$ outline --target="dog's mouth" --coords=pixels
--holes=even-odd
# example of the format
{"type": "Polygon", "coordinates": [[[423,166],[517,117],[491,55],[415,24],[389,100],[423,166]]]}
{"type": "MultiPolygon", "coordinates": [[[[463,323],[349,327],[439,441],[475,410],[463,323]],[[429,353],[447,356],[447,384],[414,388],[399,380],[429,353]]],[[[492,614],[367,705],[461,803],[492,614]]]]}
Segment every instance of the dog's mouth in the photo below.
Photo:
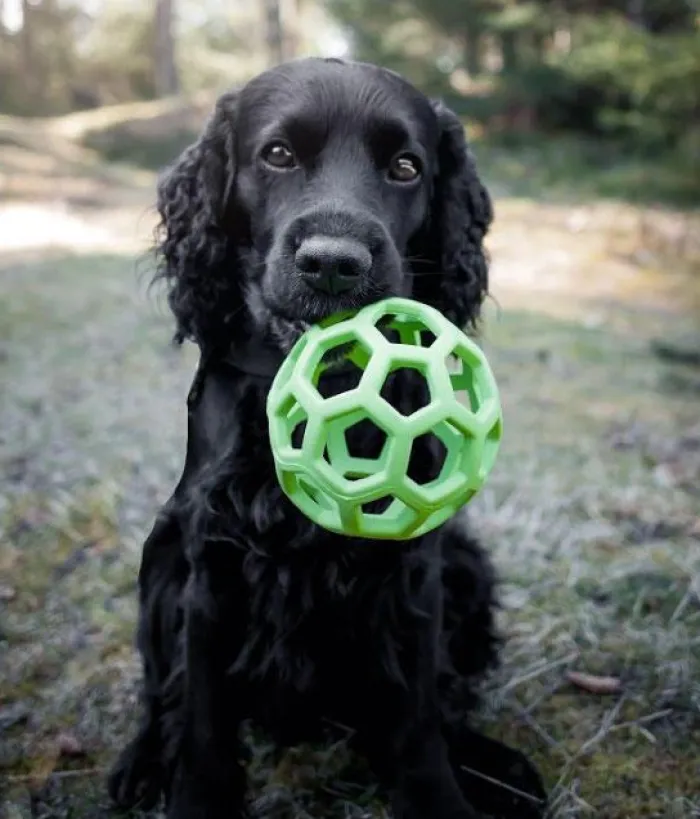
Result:
{"type": "Polygon", "coordinates": [[[354,314],[364,307],[388,297],[391,293],[385,292],[370,299],[336,300],[330,300],[326,303],[315,304],[310,308],[296,313],[284,307],[268,304],[270,320],[269,325],[276,343],[282,342],[284,351],[287,352],[311,326],[327,322],[335,318],[343,318],[354,314]]]}
{"type": "MultiPolygon", "coordinates": [[[[317,322],[309,322],[296,319],[292,319],[281,316],[276,316],[270,325],[270,329],[274,343],[287,356],[292,348],[308,329],[317,322]]],[[[343,370],[347,365],[348,355],[355,345],[352,341],[348,343],[340,345],[325,353],[323,357],[323,371],[332,372],[343,370]]],[[[352,315],[353,311],[345,310],[324,316],[321,320],[335,316],[352,315]]]]}
{"type": "Polygon", "coordinates": [[[322,322],[339,315],[355,313],[364,307],[396,294],[392,287],[373,284],[372,286],[359,289],[351,294],[336,296],[320,294],[296,294],[294,298],[284,303],[279,303],[269,296],[265,298],[270,310],[282,321],[294,324],[302,323],[308,326],[322,322]]]}
{"type": "Polygon", "coordinates": [[[309,328],[314,323],[299,319],[291,318],[271,311],[270,318],[268,325],[269,333],[274,344],[286,355],[309,328]]]}
{"type": "Polygon", "coordinates": [[[292,314],[283,308],[278,308],[274,305],[266,304],[266,323],[267,332],[273,344],[279,348],[286,356],[297,342],[310,327],[334,316],[351,315],[359,308],[352,308],[335,306],[331,309],[325,311],[321,310],[307,313],[302,317],[292,314]]]}
{"type": "Polygon", "coordinates": [[[250,287],[247,299],[257,326],[270,336],[270,340],[286,355],[299,339],[311,326],[342,315],[351,315],[364,307],[396,294],[399,276],[383,275],[361,281],[350,291],[339,293],[325,293],[300,282],[292,270],[285,271],[286,266],[278,261],[275,267],[276,275],[263,278],[259,286],[250,287]],[[279,281],[285,282],[281,287],[279,281]]]}

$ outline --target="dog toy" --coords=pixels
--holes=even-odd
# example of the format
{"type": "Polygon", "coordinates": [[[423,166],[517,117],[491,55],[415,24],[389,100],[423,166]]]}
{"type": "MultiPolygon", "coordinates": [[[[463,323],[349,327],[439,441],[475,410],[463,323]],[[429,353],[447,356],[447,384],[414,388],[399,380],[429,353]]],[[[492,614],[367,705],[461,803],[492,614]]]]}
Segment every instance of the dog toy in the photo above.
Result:
{"type": "Polygon", "coordinates": [[[312,521],[332,532],[363,538],[403,540],[425,534],[449,519],[480,490],[494,464],[502,435],[502,417],[497,385],[485,355],[473,341],[435,309],[410,299],[390,298],[350,314],[338,315],[313,326],[297,341],[275,376],[267,401],[270,442],[278,479],[285,494],[312,521]],[[429,402],[406,415],[382,396],[386,380],[403,368],[423,376],[429,395],[429,402]],[[425,436],[436,436],[445,457],[438,475],[421,485],[408,475],[412,449],[425,436]],[[357,453],[350,444],[354,426],[361,424],[365,432],[372,428],[381,446],[376,458],[357,453]],[[325,396],[322,382],[346,386],[337,369],[353,367],[358,376],[348,389],[325,396]]]}

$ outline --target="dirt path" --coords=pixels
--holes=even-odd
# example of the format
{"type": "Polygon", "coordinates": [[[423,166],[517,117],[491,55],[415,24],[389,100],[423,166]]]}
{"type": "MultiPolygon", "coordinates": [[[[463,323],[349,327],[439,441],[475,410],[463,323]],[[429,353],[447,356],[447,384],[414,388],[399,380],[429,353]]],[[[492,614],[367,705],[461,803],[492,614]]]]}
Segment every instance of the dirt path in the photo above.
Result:
{"type": "Polygon", "coordinates": [[[138,254],[146,248],[154,220],[146,197],[138,208],[133,205],[95,209],[72,207],[64,202],[49,201],[13,202],[0,204],[0,257],[25,253],[35,254],[49,250],[81,254],[98,252],[122,254],[138,254]]]}

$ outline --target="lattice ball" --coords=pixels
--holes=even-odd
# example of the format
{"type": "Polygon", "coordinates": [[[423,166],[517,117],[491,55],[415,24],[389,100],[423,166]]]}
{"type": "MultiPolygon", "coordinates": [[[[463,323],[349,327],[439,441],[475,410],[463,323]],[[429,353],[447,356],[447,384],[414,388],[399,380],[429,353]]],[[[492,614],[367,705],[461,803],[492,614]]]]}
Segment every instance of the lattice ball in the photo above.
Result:
{"type": "Polygon", "coordinates": [[[274,379],[267,401],[270,441],[278,478],[284,492],[305,515],[322,527],[336,533],[367,538],[403,540],[422,535],[448,520],[481,489],[495,461],[502,433],[502,416],[497,386],[489,364],[479,347],[435,309],[409,299],[391,298],[369,306],[348,317],[338,317],[309,329],[296,343],[274,379]],[[406,367],[425,379],[430,401],[407,415],[382,397],[384,384],[391,374],[406,367]],[[437,475],[421,486],[408,473],[412,449],[423,436],[435,436],[445,457],[437,475]],[[348,390],[324,398],[318,384],[339,356],[354,365],[359,376],[348,390]],[[352,451],[347,438],[356,424],[373,425],[383,444],[374,458],[352,451]]]}

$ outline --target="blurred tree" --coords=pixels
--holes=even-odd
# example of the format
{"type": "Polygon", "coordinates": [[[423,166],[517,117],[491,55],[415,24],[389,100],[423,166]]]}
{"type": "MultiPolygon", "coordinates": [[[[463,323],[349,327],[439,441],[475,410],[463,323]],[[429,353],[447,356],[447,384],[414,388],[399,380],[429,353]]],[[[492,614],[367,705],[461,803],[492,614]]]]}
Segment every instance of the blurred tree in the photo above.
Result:
{"type": "Polygon", "coordinates": [[[81,70],[79,81],[84,93],[90,92],[97,98],[98,104],[112,104],[129,100],[153,99],[156,95],[154,62],[155,18],[152,7],[126,4],[121,0],[107,0],[98,15],[91,22],[80,42],[81,70]]]}
{"type": "MultiPolygon", "coordinates": [[[[30,98],[34,98],[38,90],[38,80],[40,79],[33,69],[34,64],[34,49],[35,30],[38,19],[36,15],[32,13],[32,7],[28,0],[22,0],[21,27],[19,33],[19,38],[21,59],[20,66],[21,74],[26,92],[30,98]]],[[[40,104],[39,100],[35,101],[40,104]]]]}
{"type": "MultiPolygon", "coordinates": [[[[248,0],[177,0],[153,0],[152,4],[137,0],[10,0],[13,26],[0,25],[0,113],[27,115],[61,114],[72,110],[134,100],[146,100],[183,91],[188,94],[205,88],[215,92],[241,81],[265,66],[267,55],[264,27],[261,23],[261,3],[248,0]]],[[[294,42],[288,43],[287,52],[294,53],[294,42]]],[[[307,0],[314,7],[319,0],[307,0]]]]}
{"type": "Polygon", "coordinates": [[[299,56],[300,48],[300,19],[304,12],[309,9],[309,4],[308,0],[283,0],[281,17],[282,21],[284,48],[284,59],[293,59],[299,56]]]}
{"type": "Polygon", "coordinates": [[[154,41],[154,83],[156,96],[163,97],[179,93],[180,86],[175,56],[174,20],[174,0],[155,0],[154,41]]]}
{"type": "MultiPolygon", "coordinates": [[[[439,85],[455,107],[495,127],[538,127],[577,130],[618,139],[646,150],[662,150],[700,142],[700,4],[695,0],[460,0],[388,0],[382,4],[368,0],[329,0],[329,8],[350,30],[356,53],[364,59],[379,61],[402,72],[433,93],[439,85]],[[425,47],[421,55],[406,33],[422,26],[425,47]]],[[[697,159],[697,149],[689,149],[697,159]]]]}
{"type": "Polygon", "coordinates": [[[80,12],[76,6],[51,0],[21,0],[17,30],[2,30],[0,44],[0,110],[26,115],[37,113],[59,113],[70,108],[74,104],[73,85],[77,70],[77,59],[74,48],[76,27],[80,12]]]}
{"type": "Polygon", "coordinates": [[[263,4],[265,20],[265,31],[268,56],[268,60],[271,65],[282,62],[285,58],[284,37],[280,0],[263,0],[263,4]]]}
{"type": "Polygon", "coordinates": [[[351,51],[356,58],[379,63],[398,71],[429,93],[440,93],[445,90],[448,72],[458,65],[463,53],[460,45],[455,43],[435,26],[420,18],[409,0],[389,0],[381,4],[373,0],[328,0],[327,8],[345,28],[351,45],[351,51]]]}

